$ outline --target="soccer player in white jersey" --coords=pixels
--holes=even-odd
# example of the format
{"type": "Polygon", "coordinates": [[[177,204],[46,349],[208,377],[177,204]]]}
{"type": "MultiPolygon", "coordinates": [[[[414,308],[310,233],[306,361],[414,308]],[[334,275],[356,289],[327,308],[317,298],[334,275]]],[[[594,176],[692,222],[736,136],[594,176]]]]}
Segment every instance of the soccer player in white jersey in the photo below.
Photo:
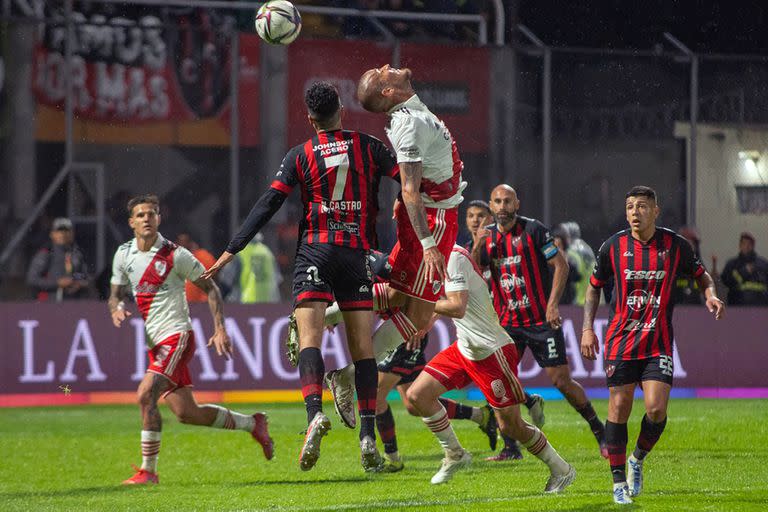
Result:
{"type": "Polygon", "coordinates": [[[448,482],[456,471],[470,464],[471,456],[460,444],[448,420],[445,409],[438,400],[439,396],[451,389],[460,389],[474,381],[495,411],[500,431],[522,443],[530,453],[543,461],[549,468],[551,473],[545,487],[545,493],[559,493],[575,479],[575,469],[562,459],[539,429],[523,420],[518,406],[525,401],[523,389],[517,378],[518,354],[513,341],[499,323],[481,272],[464,248],[455,245],[450,256],[447,268],[446,297],[437,301],[435,313],[455,319],[457,341],[434,357],[427,365],[408,391],[408,398],[422,416],[423,420],[438,439],[445,452],[441,468],[430,481],[434,484],[448,482]]]}
{"type": "MultiPolygon", "coordinates": [[[[404,307],[381,325],[373,336],[374,352],[378,354],[387,352],[412,338],[414,334],[428,325],[441,292],[445,275],[445,266],[458,233],[458,205],[463,201],[462,192],[466,185],[462,180],[463,165],[456,144],[444,123],[431,112],[415,93],[410,81],[411,73],[410,69],[396,69],[386,65],[380,68],[370,69],[360,79],[357,92],[358,98],[365,109],[372,112],[383,113],[389,116],[387,134],[396,152],[401,181],[401,201],[396,203],[397,242],[390,255],[391,270],[390,287],[407,296],[404,307]]],[[[410,349],[417,348],[418,339],[410,349]]]]}
{"type": "Polygon", "coordinates": [[[182,423],[250,432],[253,438],[261,444],[265,457],[270,460],[273,455],[273,442],[269,436],[266,414],[244,415],[213,404],[198,405],[191,391],[192,383],[187,365],[196,350],[185,292],[185,281],[189,280],[206,293],[216,329],[207,346],[215,346],[218,355],[227,357],[232,354],[231,342],[225,330],[223,320],[223,300],[218,286],[211,280],[200,279],[205,267],[187,250],[165,239],[158,231],[160,220],[158,197],[151,195],[142,195],[128,201],[129,224],[134,232],[135,238],[119,247],[114,257],[109,308],[113,324],[119,328],[131,313],[125,307],[126,290],[130,285],[138,308],[144,320],[149,360],[149,367],[138,388],[138,396],[143,422],[141,435],[142,465],[124,484],[158,484],[157,463],[161,438],[162,422],[158,407],[158,399],[163,395],[170,409],[182,423]]]}

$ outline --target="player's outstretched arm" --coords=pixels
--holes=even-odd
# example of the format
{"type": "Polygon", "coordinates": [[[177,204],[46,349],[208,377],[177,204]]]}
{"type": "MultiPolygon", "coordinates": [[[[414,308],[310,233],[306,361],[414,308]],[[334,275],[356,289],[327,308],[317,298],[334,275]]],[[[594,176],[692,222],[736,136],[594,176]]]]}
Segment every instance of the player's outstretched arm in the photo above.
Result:
{"type": "Polygon", "coordinates": [[[401,182],[401,194],[412,226],[423,247],[423,254],[426,270],[424,274],[425,278],[429,283],[435,280],[444,281],[446,277],[446,262],[435,241],[429,228],[426,212],[420,192],[423,169],[421,162],[401,162],[400,166],[401,182]]]}
{"type": "Polygon", "coordinates": [[[600,289],[595,287],[590,283],[587,288],[585,296],[584,313],[583,327],[580,350],[583,357],[590,360],[595,360],[598,352],[598,342],[596,334],[594,330],[594,320],[600,301],[600,289]]]}
{"type": "Polygon", "coordinates": [[[461,290],[459,291],[451,291],[446,293],[446,298],[438,300],[435,306],[435,313],[444,316],[451,318],[463,318],[466,312],[469,294],[468,290],[461,290]]]}
{"type": "Polygon", "coordinates": [[[218,285],[212,280],[201,277],[192,283],[207,294],[209,308],[211,312],[214,323],[214,334],[209,340],[207,346],[214,346],[219,356],[224,356],[227,360],[233,353],[231,341],[227,333],[224,325],[223,304],[223,299],[218,285]]]}
{"type": "Polygon", "coordinates": [[[714,314],[716,320],[720,320],[725,315],[725,304],[718,298],[714,281],[710,274],[705,271],[697,278],[697,282],[704,295],[706,301],[705,304],[708,310],[714,314]]]}
{"type": "Polygon", "coordinates": [[[126,287],[122,285],[118,285],[112,284],[110,288],[110,296],[108,300],[108,305],[112,321],[114,326],[119,328],[121,325],[131,313],[125,309],[124,299],[126,295],[126,287]]]}

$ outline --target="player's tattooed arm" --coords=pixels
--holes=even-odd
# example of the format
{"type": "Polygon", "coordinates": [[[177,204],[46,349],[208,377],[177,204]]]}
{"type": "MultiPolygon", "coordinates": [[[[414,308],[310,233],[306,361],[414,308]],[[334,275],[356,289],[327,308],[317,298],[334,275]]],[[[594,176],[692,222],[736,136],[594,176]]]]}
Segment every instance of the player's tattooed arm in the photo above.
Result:
{"type": "Polygon", "coordinates": [[[705,305],[709,311],[715,314],[715,318],[718,320],[722,318],[725,312],[725,306],[722,300],[718,299],[715,283],[713,279],[709,273],[705,271],[696,279],[699,287],[703,292],[705,299],[705,305]]]}
{"type": "Polygon", "coordinates": [[[218,355],[223,356],[227,359],[232,355],[232,344],[224,326],[223,299],[221,292],[217,284],[213,280],[204,278],[202,276],[193,283],[207,294],[209,308],[214,322],[214,334],[209,340],[207,346],[214,346],[218,355]]]}
{"type": "Polygon", "coordinates": [[[126,286],[112,284],[110,290],[110,295],[108,301],[108,305],[113,325],[120,327],[122,323],[131,313],[125,309],[125,305],[124,300],[127,294],[126,291],[126,286]]]}
{"type": "Polygon", "coordinates": [[[437,247],[429,227],[426,212],[420,191],[423,171],[422,162],[404,162],[400,164],[401,182],[401,193],[410,221],[417,236],[424,246],[423,255],[425,266],[424,278],[429,282],[436,280],[443,282],[446,278],[446,262],[444,257],[437,247]]]}
{"type": "Polygon", "coordinates": [[[401,192],[408,215],[415,232],[420,240],[431,235],[429,228],[425,209],[420,191],[423,171],[422,162],[404,162],[399,164],[401,177],[401,192]]]}
{"type": "Polygon", "coordinates": [[[598,349],[598,342],[596,334],[594,330],[594,320],[600,301],[600,289],[595,287],[590,283],[587,288],[585,296],[583,327],[581,342],[581,355],[587,359],[595,360],[598,349]]]}

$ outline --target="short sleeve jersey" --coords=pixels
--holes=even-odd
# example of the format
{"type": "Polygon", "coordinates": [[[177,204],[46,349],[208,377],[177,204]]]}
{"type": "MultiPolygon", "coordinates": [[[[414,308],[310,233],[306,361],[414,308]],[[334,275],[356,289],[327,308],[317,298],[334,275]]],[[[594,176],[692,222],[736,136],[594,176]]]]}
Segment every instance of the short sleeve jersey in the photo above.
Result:
{"type": "Polygon", "coordinates": [[[411,98],[389,110],[390,121],[386,131],[396,153],[398,163],[415,162],[422,162],[422,198],[426,207],[447,209],[455,207],[463,201],[462,192],[468,183],[462,181],[463,162],[460,157],[456,143],[444,123],[432,113],[415,93],[411,98]]]}
{"type": "Polygon", "coordinates": [[[499,323],[489,294],[486,282],[483,278],[480,270],[471,258],[470,254],[463,248],[459,246],[454,246],[447,265],[447,272],[450,279],[446,281],[445,286],[446,292],[468,291],[468,299],[466,312],[463,318],[454,319],[458,339],[457,344],[460,351],[468,359],[478,361],[488,357],[499,348],[513,341],[499,323]]]}
{"type": "Polygon", "coordinates": [[[534,219],[518,216],[515,225],[508,231],[503,234],[495,223],[486,227],[490,232],[480,253],[481,265],[491,269],[491,283],[495,309],[503,326],[512,328],[538,326],[546,324],[546,309],[551,287],[551,276],[547,262],[559,253],[550,231],[540,222],[534,219]]]}
{"type": "Polygon", "coordinates": [[[155,243],[149,251],[139,251],[135,239],[120,246],[114,256],[111,285],[130,285],[145,324],[147,347],[151,348],[173,334],[190,330],[191,324],[185,292],[185,280],[196,281],[205,270],[203,266],[188,250],[165,239],[160,233],[155,243]]]}
{"type": "Polygon", "coordinates": [[[377,138],[360,132],[341,130],[320,132],[304,143],[293,148],[287,153],[270,187],[287,195],[298,185],[301,190],[304,213],[300,226],[300,240],[309,243],[331,244],[367,250],[377,246],[375,226],[378,209],[378,195],[380,179],[386,176],[399,180],[399,170],[394,156],[387,146],[377,138]]]}
{"type": "Polygon", "coordinates": [[[661,356],[672,356],[674,338],[672,320],[674,304],[673,289],[676,279],[683,277],[697,278],[704,273],[705,269],[688,242],[675,232],[665,228],[657,228],[653,237],[646,244],[632,237],[630,229],[620,231],[604,242],[600,249],[590,283],[597,288],[602,288],[613,276],[614,288],[611,301],[611,315],[605,338],[604,360],[609,361],[635,360],[661,356]]]}

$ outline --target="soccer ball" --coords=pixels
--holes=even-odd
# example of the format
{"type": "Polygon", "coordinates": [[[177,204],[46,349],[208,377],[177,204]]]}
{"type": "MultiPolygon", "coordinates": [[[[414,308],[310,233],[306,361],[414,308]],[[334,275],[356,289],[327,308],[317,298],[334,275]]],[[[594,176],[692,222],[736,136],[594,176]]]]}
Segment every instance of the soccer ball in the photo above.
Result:
{"type": "Polygon", "coordinates": [[[285,45],[289,44],[297,38],[301,29],[301,17],[299,12],[295,6],[290,2],[285,0],[270,0],[263,4],[257,12],[255,20],[255,28],[258,35],[267,43],[285,45]]]}

